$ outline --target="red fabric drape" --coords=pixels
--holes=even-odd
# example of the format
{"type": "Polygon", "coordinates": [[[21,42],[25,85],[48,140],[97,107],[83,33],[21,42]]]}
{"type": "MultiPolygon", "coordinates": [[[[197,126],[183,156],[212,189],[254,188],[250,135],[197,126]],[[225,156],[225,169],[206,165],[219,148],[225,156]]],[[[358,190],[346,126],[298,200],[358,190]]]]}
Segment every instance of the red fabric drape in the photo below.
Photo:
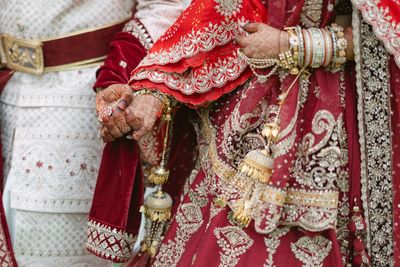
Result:
{"type": "MultiPolygon", "coordinates": [[[[2,194],[4,182],[3,171],[3,159],[2,155],[1,138],[0,140],[0,186],[1,190],[0,197],[0,251],[2,256],[0,258],[0,265],[3,266],[11,266],[9,267],[17,266],[13,251],[9,232],[5,215],[2,199],[2,194]]],[[[7,83],[12,76],[13,71],[9,70],[0,70],[0,94],[7,83]]]]}
{"type": "MultiPolygon", "coordinates": [[[[139,229],[141,216],[139,209],[143,201],[143,182],[138,148],[136,142],[127,138],[122,138],[111,143],[107,143],[104,149],[92,206],[89,216],[88,238],[86,246],[88,250],[98,256],[118,262],[125,262],[130,256],[130,251],[134,242],[134,237],[139,229]]],[[[111,50],[104,64],[97,72],[97,80],[93,88],[104,88],[112,84],[127,83],[129,74],[146,54],[146,50],[132,34],[127,32],[119,32],[111,43],[111,50]]]]}

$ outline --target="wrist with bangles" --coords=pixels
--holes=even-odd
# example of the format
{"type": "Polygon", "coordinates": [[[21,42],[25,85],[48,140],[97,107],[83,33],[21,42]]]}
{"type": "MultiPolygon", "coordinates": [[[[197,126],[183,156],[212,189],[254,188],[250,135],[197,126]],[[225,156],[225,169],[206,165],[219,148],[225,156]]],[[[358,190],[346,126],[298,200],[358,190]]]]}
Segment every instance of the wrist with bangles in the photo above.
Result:
{"type": "Polygon", "coordinates": [[[291,75],[297,75],[300,69],[325,67],[332,72],[338,72],[346,62],[346,55],[347,41],[344,36],[344,31],[342,27],[335,24],[323,29],[315,28],[303,29],[299,26],[285,28],[281,33],[279,37],[279,53],[278,58],[251,58],[246,56],[240,48],[237,53],[247,62],[255,76],[262,82],[266,82],[268,78],[277,73],[279,69],[287,70],[291,75]],[[289,37],[289,50],[281,52],[281,35],[285,32],[289,37]],[[267,75],[261,75],[255,70],[273,68],[267,75]]]}
{"type": "Polygon", "coordinates": [[[167,95],[155,90],[144,89],[133,92],[134,96],[141,95],[149,95],[153,96],[159,100],[162,104],[162,108],[160,112],[160,116],[163,116],[164,120],[168,120],[170,119],[170,115],[171,109],[176,103],[172,98],[167,95]]]}

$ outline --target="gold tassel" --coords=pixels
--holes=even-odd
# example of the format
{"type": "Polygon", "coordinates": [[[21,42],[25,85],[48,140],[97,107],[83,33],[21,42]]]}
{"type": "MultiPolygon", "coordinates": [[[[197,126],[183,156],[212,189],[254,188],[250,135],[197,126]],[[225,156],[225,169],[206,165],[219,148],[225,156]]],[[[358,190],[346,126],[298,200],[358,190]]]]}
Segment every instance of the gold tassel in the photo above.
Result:
{"type": "Polygon", "coordinates": [[[169,177],[169,170],[168,170],[162,165],[160,166],[152,169],[150,174],[148,177],[148,181],[153,184],[160,185],[165,184],[167,181],[169,177]]]}
{"type": "Polygon", "coordinates": [[[146,235],[144,239],[141,244],[141,251],[146,252],[152,257],[154,257],[159,246],[162,240],[167,224],[171,217],[172,199],[167,193],[160,190],[158,190],[150,194],[145,198],[144,205],[141,210],[144,214],[146,218],[145,227],[146,231],[146,235]]]}
{"type": "Polygon", "coordinates": [[[268,183],[270,178],[272,174],[274,161],[267,149],[261,150],[253,150],[248,153],[239,167],[239,171],[246,176],[247,176],[262,183],[268,183]]]}
{"type": "Polygon", "coordinates": [[[148,195],[145,199],[144,204],[141,210],[146,217],[145,226],[145,230],[146,232],[145,237],[141,244],[141,251],[146,252],[152,257],[154,257],[163,238],[168,222],[171,217],[171,212],[173,201],[169,194],[161,190],[161,186],[167,182],[170,172],[166,169],[165,164],[166,153],[169,135],[169,127],[171,120],[171,109],[168,103],[165,114],[163,116],[163,120],[166,121],[166,127],[161,161],[160,166],[153,168],[148,178],[150,182],[158,186],[158,190],[148,195]]]}

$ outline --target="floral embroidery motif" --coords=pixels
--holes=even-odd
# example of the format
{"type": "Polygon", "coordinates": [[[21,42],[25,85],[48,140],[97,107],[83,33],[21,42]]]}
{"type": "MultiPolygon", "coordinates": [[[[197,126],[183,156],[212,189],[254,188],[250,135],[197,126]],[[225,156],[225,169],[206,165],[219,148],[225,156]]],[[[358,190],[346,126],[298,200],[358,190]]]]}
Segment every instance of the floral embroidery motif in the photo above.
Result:
{"type": "Polygon", "coordinates": [[[312,237],[305,236],[300,238],[297,242],[291,244],[291,249],[294,254],[296,258],[302,262],[304,267],[321,267],[324,260],[329,254],[331,250],[332,246],[332,242],[324,237],[320,236],[312,237]]]}
{"type": "Polygon", "coordinates": [[[373,266],[394,266],[393,221],[393,212],[392,201],[393,197],[392,172],[391,124],[390,119],[391,114],[390,105],[390,79],[388,75],[388,64],[389,56],[374,34],[371,27],[365,22],[361,22],[359,17],[354,16],[355,21],[353,25],[355,40],[355,52],[357,76],[358,111],[359,129],[361,156],[361,172],[362,198],[365,218],[367,222],[367,242],[371,256],[373,266]]]}
{"type": "Polygon", "coordinates": [[[231,41],[239,34],[243,32],[239,25],[246,22],[244,19],[222,21],[221,24],[214,24],[210,23],[207,27],[202,28],[196,31],[194,30],[190,33],[181,37],[179,41],[167,50],[161,50],[158,52],[153,52],[149,54],[143,59],[139,65],[139,67],[154,65],[164,65],[174,63],[176,63],[182,59],[194,56],[201,52],[207,52],[218,46],[224,45],[231,41]]]}
{"type": "Polygon", "coordinates": [[[381,1],[375,0],[352,0],[353,5],[362,12],[363,17],[369,24],[373,26],[374,33],[384,44],[386,49],[393,55],[396,62],[399,67],[400,65],[400,43],[399,41],[400,23],[394,21],[392,17],[388,15],[388,8],[379,7],[378,4],[381,1]]]}
{"type": "Polygon", "coordinates": [[[227,227],[218,228],[218,227],[214,229],[214,233],[217,239],[217,242],[220,247],[222,251],[220,253],[221,257],[219,266],[222,267],[235,266],[239,261],[239,257],[243,254],[252,246],[254,241],[241,229],[235,226],[225,226],[227,227]]]}
{"type": "Polygon", "coordinates": [[[104,225],[93,220],[89,220],[88,223],[86,248],[94,254],[100,257],[118,262],[125,262],[129,260],[131,256],[131,252],[136,239],[133,235],[129,234],[124,231],[104,225]]]}
{"type": "Polygon", "coordinates": [[[186,95],[191,95],[197,93],[201,94],[209,91],[213,88],[223,87],[228,81],[235,80],[247,67],[246,62],[234,52],[232,57],[228,57],[223,59],[218,59],[218,61],[212,64],[204,64],[201,68],[197,68],[192,71],[181,74],[175,73],[169,73],[157,70],[148,70],[144,69],[133,75],[131,79],[134,80],[141,80],[148,79],[155,83],[163,83],[170,88],[181,92],[186,95]]]}
{"type": "Polygon", "coordinates": [[[218,13],[225,17],[230,17],[234,16],[241,10],[242,6],[243,0],[215,0],[216,4],[215,8],[218,13]]]}
{"type": "Polygon", "coordinates": [[[267,257],[266,262],[263,267],[275,267],[274,260],[273,262],[273,257],[276,252],[276,251],[280,244],[280,239],[289,232],[290,228],[291,227],[285,227],[281,228],[278,228],[274,231],[269,234],[268,237],[264,237],[264,241],[268,255],[268,259],[267,257]]]}

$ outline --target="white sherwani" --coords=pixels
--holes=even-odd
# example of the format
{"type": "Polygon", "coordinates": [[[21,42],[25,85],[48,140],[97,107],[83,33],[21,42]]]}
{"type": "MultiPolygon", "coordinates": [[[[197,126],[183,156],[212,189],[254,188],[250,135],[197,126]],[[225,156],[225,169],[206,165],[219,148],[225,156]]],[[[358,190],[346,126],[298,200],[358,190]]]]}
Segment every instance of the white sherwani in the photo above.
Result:
{"type": "MultiPolygon", "coordinates": [[[[6,182],[3,198],[15,253],[19,265],[43,267],[60,266],[109,266],[110,263],[88,254],[85,249],[87,215],[89,211],[94,190],[103,146],[99,136],[99,125],[95,112],[95,95],[91,89],[95,79],[95,67],[76,70],[47,73],[39,76],[16,72],[3,91],[0,98],[0,119],[6,182]]],[[[7,33],[16,37],[26,39],[39,39],[59,36],[64,34],[112,23],[128,17],[131,9],[130,0],[37,0],[33,1],[19,0],[0,0],[0,33],[7,33]]],[[[175,0],[142,1],[137,6],[139,18],[154,41],[176,18],[183,9],[181,1],[175,0]],[[164,6],[156,3],[165,2],[164,6]]]]}

